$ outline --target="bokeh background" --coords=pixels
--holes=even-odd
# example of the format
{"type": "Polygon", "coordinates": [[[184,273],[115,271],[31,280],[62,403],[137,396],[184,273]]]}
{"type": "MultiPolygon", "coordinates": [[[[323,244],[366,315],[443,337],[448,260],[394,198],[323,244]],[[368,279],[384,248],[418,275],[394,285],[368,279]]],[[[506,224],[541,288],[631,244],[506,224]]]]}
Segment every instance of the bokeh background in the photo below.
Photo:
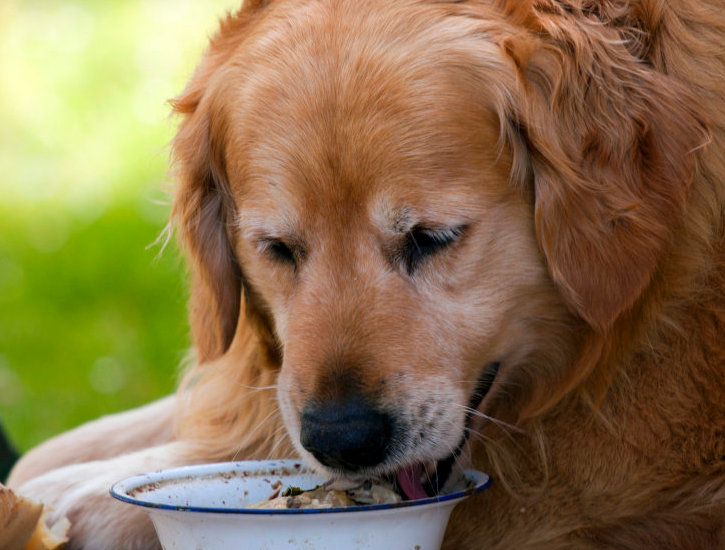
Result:
{"type": "Polygon", "coordinates": [[[238,7],[240,0],[1,0],[0,5],[0,421],[13,444],[22,452],[51,436],[95,417],[140,405],[174,390],[179,365],[188,348],[185,268],[174,242],[164,250],[153,244],[165,226],[169,210],[168,144],[175,128],[167,101],[183,89],[221,15],[238,7]]]}

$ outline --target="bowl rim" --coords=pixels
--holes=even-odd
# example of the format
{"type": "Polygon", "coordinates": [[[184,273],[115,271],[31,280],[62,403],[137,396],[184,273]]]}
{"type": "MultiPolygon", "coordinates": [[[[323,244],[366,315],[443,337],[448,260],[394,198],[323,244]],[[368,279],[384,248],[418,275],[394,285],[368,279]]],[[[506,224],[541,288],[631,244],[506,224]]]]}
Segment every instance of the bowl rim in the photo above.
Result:
{"type": "Polygon", "coordinates": [[[269,470],[280,468],[292,468],[300,471],[296,475],[317,474],[300,459],[279,459],[274,460],[223,462],[175,467],[131,476],[116,482],[110,487],[110,495],[117,500],[142,507],[162,510],[203,513],[249,515],[287,515],[344,513],[405,508],[464,499],[489,487],[492,481],[489,475],[476,470],[466,469],[461,472],[472,485],[460,491],[416,500],[406,500],[395,503],[360,505],[343,507],[321,508],[274,509],[240,508],[165,504],[153,502],[132,496],[128,493],[143,486],[161,482],[167,482],[188,477],[212,476],[232,471],[260,470],[260,475],[270,476],[269,470]],[[265,472],[259,467],[263,465],[269,469],[265,472]]]}

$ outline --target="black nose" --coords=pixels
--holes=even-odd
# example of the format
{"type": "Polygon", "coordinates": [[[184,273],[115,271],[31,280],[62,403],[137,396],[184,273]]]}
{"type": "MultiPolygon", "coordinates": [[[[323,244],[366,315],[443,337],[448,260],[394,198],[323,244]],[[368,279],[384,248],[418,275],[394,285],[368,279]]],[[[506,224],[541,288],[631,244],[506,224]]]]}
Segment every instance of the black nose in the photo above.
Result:
{"type": "Polygon", "coordinates": [[[392,422],[390,416],[361,401],[346,401],[342,402],[331,402],[316,406],[308,406],[304,409],[301,419],[301,443],[319,462],[329,467],[353,471],[378,464],[384,460],[392,428],[392,422]]]}

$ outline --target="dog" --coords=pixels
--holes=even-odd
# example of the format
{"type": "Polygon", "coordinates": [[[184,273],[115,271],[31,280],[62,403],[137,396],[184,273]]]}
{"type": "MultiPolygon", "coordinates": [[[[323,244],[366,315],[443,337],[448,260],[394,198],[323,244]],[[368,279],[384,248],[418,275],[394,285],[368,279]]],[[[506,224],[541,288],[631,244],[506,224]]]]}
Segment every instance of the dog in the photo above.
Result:
{"type": "Polygon", "coordinates": [[[177,183],[171,217],[192,266],[190,320],[196,357],[173,397],[81,426],[28,452],[8,480],[21,494],[42,500],[72,520],[71,549],[159,548],[146,514],[107,496],[110,484],[126,476],[160,468],[214,461],[299,456],[327,476],[409,476],[408,491],[425,495],[463,465],[491,473],[493,486],[455,508],[444,540],[445,549],[613,549],[722,550],[725,546],[725,13],[719,0],[246,0],[240,10],[222,20],[188,86],[172,105],[181,120],[172,148],[177,183]]]}

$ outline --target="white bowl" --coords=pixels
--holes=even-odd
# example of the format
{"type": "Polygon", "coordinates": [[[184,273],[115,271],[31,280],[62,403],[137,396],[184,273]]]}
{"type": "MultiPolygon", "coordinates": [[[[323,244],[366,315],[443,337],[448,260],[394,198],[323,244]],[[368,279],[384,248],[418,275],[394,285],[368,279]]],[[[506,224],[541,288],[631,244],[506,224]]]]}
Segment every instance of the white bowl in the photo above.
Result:
{"type": "Polygon", "coordinates": [[[321,509],[249,509],[249,505],[267,499],[280,485],[284,488],[292,486],[308,489],[324,482],[324,478],[312,472],[299,459],[226,463],[181,467],[130,477],[113,485],[110,495],[122,501],[145,507],[157,531],[162,546],[167,550],[275,550],[279,549],[320,550],[436,550],[440,548],[450,513],[459,502],[490,485],[489,475],[476,471],[466,470],[462,478],[446,493],[434,497],[397,503],[321,509]]]}

